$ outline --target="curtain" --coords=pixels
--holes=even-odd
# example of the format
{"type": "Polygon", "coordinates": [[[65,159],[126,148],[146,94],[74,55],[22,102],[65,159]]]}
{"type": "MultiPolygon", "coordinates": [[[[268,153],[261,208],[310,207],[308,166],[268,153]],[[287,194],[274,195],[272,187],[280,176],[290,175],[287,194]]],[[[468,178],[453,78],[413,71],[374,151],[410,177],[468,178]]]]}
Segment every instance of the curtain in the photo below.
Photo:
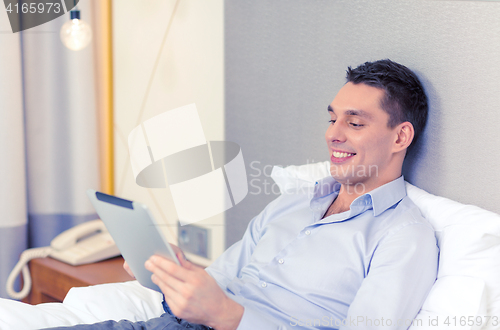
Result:
{"type": "Polygon", "coordinates": [[[5,282],[10,271],[14,266],[20,253],[27,247],[27,226],[25,156],[24,124],[23,107],[22,82],[21,47],[19,34],[6,33],[10,28],[6,13],[0,10],[0,48],[0,211],[0,297],[6,297],[5,282]]]}
{"type": "MultiPolygon", "coordinates": [[[[5,32],[11,30],[6,13],[0,10],[0,89],[0,211],[0,297],[6,297],[5,284],[8,275],[25,248],[45,246],[59,233],[75,225],[97,217],[84,192],[89,188],[100,189],[99,158],[99,145],[97,121],[98,113],[95,85],[94,56],[92,44],[77,53],[65,48],[59,39],[59,30],[63,23],[69,19],[69,13],[34,28],[14,34],[5,32]]],[[[90,1],[81,1],[79,5],[83,20],[92,23],[90,1]]]]}

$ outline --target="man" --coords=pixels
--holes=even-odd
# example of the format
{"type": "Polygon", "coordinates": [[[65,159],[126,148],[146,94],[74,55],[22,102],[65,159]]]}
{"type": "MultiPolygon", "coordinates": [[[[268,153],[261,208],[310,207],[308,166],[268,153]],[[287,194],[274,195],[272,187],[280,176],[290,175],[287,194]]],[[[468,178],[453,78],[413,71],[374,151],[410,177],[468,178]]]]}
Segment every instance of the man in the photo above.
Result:
{"type": "Polygon", "coordinates": [[[166,314],[160,318],[137,323],[111,321],[100,324],[103,328],[132,329],[182,329],[188,327],[226,329],[260,329],[313,328],[368,329],[379,327],[390,329],[407,328],[421,306],[436,277],[438,251],[433,230],[407,196],[402,175],[402,166],[407,150],[423,131],[427,116],[427,100],[422,86],[415,74],[405,67],[389,60],[381,60],[348,69],[346,83],[329,106],[330,124],[325,135],[331,162],[331,176],[319,181],[311,192],[281,195],[250,222],[242,240],[232,246],[205,271],[182,258],[181,250],[176,251],[181,260],[181,266],[155,255],[146,262],[146,268],[154,273],[152,280],[164,291],[166,314]]]}

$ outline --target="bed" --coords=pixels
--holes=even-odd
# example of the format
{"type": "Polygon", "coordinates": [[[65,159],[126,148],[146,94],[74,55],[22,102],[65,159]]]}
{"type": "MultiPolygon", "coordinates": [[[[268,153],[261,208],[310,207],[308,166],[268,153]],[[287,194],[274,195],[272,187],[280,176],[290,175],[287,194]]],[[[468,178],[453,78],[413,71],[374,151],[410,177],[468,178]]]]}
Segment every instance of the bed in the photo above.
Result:
{"type": "MultiPolygon", "coordinates": [[[[448,199],[430,194],[406,182],[408,195],[420,209],[424,217],[428,219],[434,227],[440,251],[439,269],[437,278],[421,310],[411,324],[407,324],[410,330],[423,329],[500,329],[500,216],[475,206],[462,204],[448,199]]],[[[20,330],[98,322],[106,320],[119,320],[124,319],[139,321],[159,316],[164,312],[161,306],[162,296],[157,292],[144,288],[135,281],[71,289],[62,303],[50,303],[33,306],[10,300],[0,299],[0,329],[5,330],[13,329],[20,330]]],[[[329,175],[329,161],[301,166],[274,167],[271,175],[279,187],[282,194],[287,194],[314,185],[316,180],[329,175]]]]}

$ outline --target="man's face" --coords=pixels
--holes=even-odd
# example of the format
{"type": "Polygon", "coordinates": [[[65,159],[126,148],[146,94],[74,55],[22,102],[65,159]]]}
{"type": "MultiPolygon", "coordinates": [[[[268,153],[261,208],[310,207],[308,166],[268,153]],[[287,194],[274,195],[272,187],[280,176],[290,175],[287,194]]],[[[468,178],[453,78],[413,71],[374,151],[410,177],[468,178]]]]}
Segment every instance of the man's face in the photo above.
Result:
{"type": "Polygon", "coordinates": [[[328,108],[331,118],[331,122],[326,132],[325,136],[329,151],[331,166],[330,170],[333,177],[342,184],[358,185],[359,190],[364,189],[373,189],[385,183],[388,176],[387,169],[393,155],[393,145],[397,138],[396,128],[392,129],[388,127],[389,114],[381,108],[381,100],[385,95],[385,91],[362,83],[354,84],[349,82],[341,88],[337,95],[328,108]]]}

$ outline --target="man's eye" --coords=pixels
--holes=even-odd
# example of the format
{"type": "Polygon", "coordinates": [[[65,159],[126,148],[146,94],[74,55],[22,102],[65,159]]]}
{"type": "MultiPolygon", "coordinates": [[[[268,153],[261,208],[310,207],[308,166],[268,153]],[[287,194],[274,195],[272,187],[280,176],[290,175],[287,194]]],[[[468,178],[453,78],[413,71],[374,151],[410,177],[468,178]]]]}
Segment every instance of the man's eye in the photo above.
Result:
{"type": "Polygon", "coordinates": [[[361,127],[364,125],[360,124],[359,124],[351,122],[352,123],[348,123],[352,126],[355,127],[361,127]]]}
{"type": "Polygon", "coordinates": [[[329,123],[333,124],[337,121],[335,120],[330,120],[327,122],[331,122],[329,123]]]}

